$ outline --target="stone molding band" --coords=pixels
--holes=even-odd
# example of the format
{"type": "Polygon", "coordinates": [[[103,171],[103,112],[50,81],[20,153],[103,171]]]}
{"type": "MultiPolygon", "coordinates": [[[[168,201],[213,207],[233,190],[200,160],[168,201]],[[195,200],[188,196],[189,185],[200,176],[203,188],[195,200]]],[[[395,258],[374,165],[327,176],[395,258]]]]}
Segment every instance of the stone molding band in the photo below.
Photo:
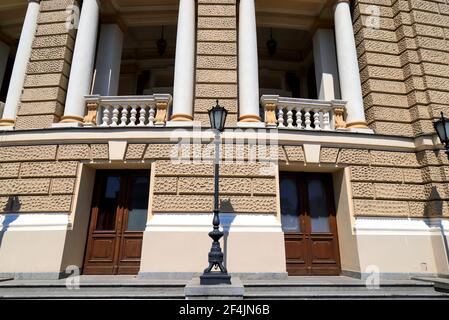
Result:
{"type": "Polygon", "coordinates": [[[171,118],[171,121],[193,121],[193,117],[190,115],[189,114],[177,113],[178,114],[174,114],[171,118]]]}

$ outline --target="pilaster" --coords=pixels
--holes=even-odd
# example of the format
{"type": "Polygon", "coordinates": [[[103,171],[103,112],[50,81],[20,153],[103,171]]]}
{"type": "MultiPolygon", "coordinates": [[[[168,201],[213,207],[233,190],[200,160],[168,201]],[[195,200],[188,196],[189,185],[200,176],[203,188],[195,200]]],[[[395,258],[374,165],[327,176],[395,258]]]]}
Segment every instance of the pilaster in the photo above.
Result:
{"type": "Polygon", "coordinates": [[[16,121],[16,129],[50,128],[54,122],[58,122],[63,113],[75,39],[76,31],[75,19],[70,22],[70,17],[67,13],[67,8],[72,8],[75,16],[78,4],[76,0],[57,1],[51,0],[43,0],[41,4],[36,33],[32,48],[30,60],[28,64],[24,86],[16,121]]]}
{"type": "Polygon", "coordinates": [[[200,121],[204,127],[210,126],[207,112],[215,103],[216,98],[220,100],[220,105],[224,106],[229,112],[227,123],[228,126],[235,126],[237,122],[237,99],[238,95],[237,80],[237,5],[235,0],[198,0],[197,54],[196,73],[196,82],[194,116],[194,121],[200,121]]]}

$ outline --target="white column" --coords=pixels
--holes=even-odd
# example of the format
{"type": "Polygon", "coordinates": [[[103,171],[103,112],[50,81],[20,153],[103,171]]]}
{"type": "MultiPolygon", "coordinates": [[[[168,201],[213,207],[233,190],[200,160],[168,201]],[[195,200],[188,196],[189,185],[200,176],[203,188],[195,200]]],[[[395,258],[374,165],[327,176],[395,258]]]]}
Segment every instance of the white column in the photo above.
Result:
{"type": "Polygon", "coordinates": [[[64,115],[61,122],[66,123],[81,123],[85,114],[85,105],[84,96],[89,94],[91,89],[92,80],[96,46],[98,29],[99,15],[99,6],[96,0],[84,0],[82,8],[73,56],[66,101],[64,115]]]}
{"type": "Polygon", "coordinates": [[[255,4],[255,0],[240,0],[239,11],[239,68],[238,72],[239,80],[239,122],[260,122],[259,109],[259,88],[257,34],[256,21],[255,4]]]}
{"type": "Polygon", "coordinates": [[[10,46],[0,41],[0,88],[2,87],[5,73],[9,58],[10,52],[10,46]]]}
{"type": "Polygon", "coordinates": [[[349,3],[344,0],[340,0],[336,5],[334,11],[335,36],[336,40],[337,56],[340,82],[341,94],[343,100],[347,101],[347,123],[349,128],[367,128],[365,117],[360,78],[357,55],[354,35],[349,3]]]}
{"type": "Polygon", "coordinates": [[[318,29],[313,38],[313,47],[314,61],[318,99],[329,101],[340,98],[340,93],[336,55],[334,32],[329,29],[318,29]]]}
{"type": "Polygon", "coordinates": [[[118,94],[123,43],[123,32],[118,24],[102,24],[101,27],[96,63],[96,72],[95,83],[93,93],[105,96],[115,96],[118,94]]]}
{"type": "Polygon", "coordinates": [[[171,118],[172,121],[193,121],[194,88],[195,72],[195,23],[196,19],[195,14],[195,0],[180,0],[178,18],[175,66],[173,101],[173,114],[171,118]]]}
{"type": "Polygon", "coordinates": [[[25,79],[28,63],[30,59],[32,49],[32,45],[35,35],[40,6],[40,1],[36,0],[30,0],[28,6],[22,29],[12,73],[9,87],[4,109],[3,117],[0,121],[0,126],[13,126],[14,124],[18,106],[20,101],[25,79]]]}

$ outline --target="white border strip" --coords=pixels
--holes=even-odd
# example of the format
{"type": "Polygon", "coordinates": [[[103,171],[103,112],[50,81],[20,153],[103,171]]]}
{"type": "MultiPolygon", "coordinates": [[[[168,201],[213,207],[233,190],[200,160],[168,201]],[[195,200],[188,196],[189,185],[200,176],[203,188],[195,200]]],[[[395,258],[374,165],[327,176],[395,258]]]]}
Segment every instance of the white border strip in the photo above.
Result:
{"type": "Polygon", "coordinates": [[[69,214],[67,213],[29,213],[20,214],[14,213],[16,214],[4,214],[0,215],[0,232],[8,231],[47,231],[66,230],[70,227],[69,214]]]}
{"type": "MultiPolygon", "coordinates": [[[[146,231],[157,232],[206,232],[211,231],[213,215],[211,214],[155,214],[147,223],[146,231]]],[[[226,232],[282,232],[281,224],[277,218],[273,215],[241,214],[223,214],[220,214],[221,227],[226,232]]]]}
{"type": "Polygon", "coordinates": [[[355,219],[354,233],[357,235],[443,235],[449,236],[449,220],[445,219],[431,218],[427,219],[411,218],[386,218],[360,217],[355,219]]]}

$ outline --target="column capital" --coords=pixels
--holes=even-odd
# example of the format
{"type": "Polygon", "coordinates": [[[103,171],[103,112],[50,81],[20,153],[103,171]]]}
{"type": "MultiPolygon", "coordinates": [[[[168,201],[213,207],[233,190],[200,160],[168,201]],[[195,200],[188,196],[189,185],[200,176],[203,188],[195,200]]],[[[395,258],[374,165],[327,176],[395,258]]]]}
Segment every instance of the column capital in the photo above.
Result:
{"type": "Polygon", "coordinates": [[[336,0],[335,2],[335,6],[336,5],[340,3],[346,3],[350,4],[350,0],[336,0]]]}
{"type": "Polygon", "coordinates": [[[41,1],[39,0],[28,0],[29,5],[31,3],[35,3],[40,4],[41,1]]]}

